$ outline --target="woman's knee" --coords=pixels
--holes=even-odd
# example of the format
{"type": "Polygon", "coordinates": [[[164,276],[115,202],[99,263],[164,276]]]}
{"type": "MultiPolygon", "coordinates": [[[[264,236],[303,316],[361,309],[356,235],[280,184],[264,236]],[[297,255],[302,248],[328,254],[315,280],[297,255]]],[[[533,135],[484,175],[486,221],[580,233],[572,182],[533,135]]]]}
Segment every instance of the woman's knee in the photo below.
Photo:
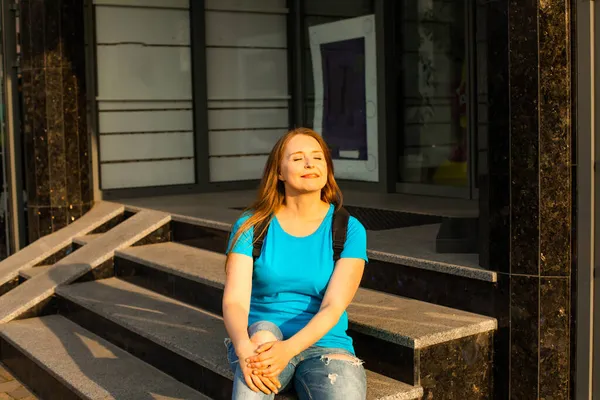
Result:
{"type": "Polygon", "coordinates": [[[260,321],[253,324],[248,328],[248,332],[251,339],[253,343],[260,344],[274,341],[283,340],[283,335],[281,331],[278,326],[268,321],[260,321]]]}
{"type": "Polygon", "coordinates": [[[250,338],[252,342],[256,345],[260,345],[265,343],[277,341],[280,340],[273,333],[269,331],[262,330],[254,333],[250,338]]]}

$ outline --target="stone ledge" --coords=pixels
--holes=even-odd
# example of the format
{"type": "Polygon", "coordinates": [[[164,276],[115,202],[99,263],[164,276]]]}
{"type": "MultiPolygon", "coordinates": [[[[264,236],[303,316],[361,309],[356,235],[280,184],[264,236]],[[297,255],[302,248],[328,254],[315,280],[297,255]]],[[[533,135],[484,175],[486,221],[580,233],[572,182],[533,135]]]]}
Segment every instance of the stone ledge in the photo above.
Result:
{"type": "MultiPolygon", "coordinates": [[[[233,375],[228,365],[223,341],[227,334],[222,318],[211,313],[116,278],[112,278],[101,281],[89,282],[60,287],[57,291],[58,295],[108,319],[143,337],[232,380],[233,375]]],[[[422,388],[409,385],[367,370],[368,390],[367,399],[400,399],[411,400],[422,396],[422,388]]],[[[293,398],[288,395],[280,398],[293,398]]]]}
{"type": "MultiPolygon", "coordinates": [[[[493,283],[497,281],[497,273],[478,266],[478,256],[474,254],[439,254],[435,252],[435,239],[439,225],[424,225],[405,228],[381,231],[367,231],[368,252],[369,259],[439,272],[493,283]],[[403,248],[399,247],[398,243],[403,243],[403,248]]],[[[194,215],[171,214],[173,221],[229,232],[241,211],[197,206],[194,210],[194,215]]],[[[126,205],[126,211],[139,212],[145,208],[126,205]]]]}
{"type": "Polygon", "coordinates": [[[94,234],[89,234],[82,236],[75,237],[73,240],[73,243],[83,246],[90,243],[92,240],[96,239],[104,234],[105,233],[98,233],[94,234]]]}
{"type": "Polygon", "coordinates": [[[210,399],[117,347],[59,315],[15,321],[0,326],[0,335],[26,356],[84,399],[97,400],[113,399],[134,400],[153,397],[157,395],[167,398],[179,398],[205,400],[210,399]]]}
{"type": "MultiPolygon", "coordinates": [[[[497,326],[496,319],[420,301],[360,288],[348,309],[349,322],[358,331],[395,343],[412,348],[421,348],[475,334],[495,330],[497,326]]],[[[172,242],[129,248],[115,252],[116,256],[221,289],[224,287],[225,279],[224,267],[225,255],[195,248],[172,242]]]]}
{"type": "Polygon", "coordinates": [[[71,244],[74,237],[80,236],[92,231],[125,211],[125,207],[119,204],[108,202],[99,202],[93,208],[80,218],[64,228],[58,231],[39,239],[33,243],[4,260],[0,264],[0,285],[2,285],[18,276],[18,271],[21,269],[32,267],[51,255],[71,244]]]}
{"type": "Polygon", "coordinates": [[[170,216],[161,212],[151,211],[143,211],[125,221],[88,245],[69,255],[50,267],[10,291],[0,298],[0,323],[6,323],[52,295],[58,285],[69,284],[114,256],[116,250],[126,248],[170,221],[170,216]]]}

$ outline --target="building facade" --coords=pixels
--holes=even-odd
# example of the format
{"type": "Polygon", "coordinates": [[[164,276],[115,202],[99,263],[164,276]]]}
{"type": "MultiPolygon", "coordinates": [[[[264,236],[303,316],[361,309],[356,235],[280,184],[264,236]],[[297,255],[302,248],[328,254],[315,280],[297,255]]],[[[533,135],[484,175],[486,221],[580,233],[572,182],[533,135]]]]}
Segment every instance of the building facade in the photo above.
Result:
{"type": "Polygon", "coordinates": [[[268,153],[277,139],[290,128],[307,125],[322,134],[332,149],[337,177],[342,188],[377,193],[399,193],[471,200],[478,210],[479,265],[499,273],[493,307],[499,326],[495,340],[494,374],[496,399],[591,398],[593,353],[595,337],[592,330],[594,241],[594,33],[595,11],[590,1],[298,0],[21,0],[14,4],[3,0],[4,145],[7,251],[14,251],[31,241],[63,227],[89,210],[96,200],[256,188],[268,153]]]}

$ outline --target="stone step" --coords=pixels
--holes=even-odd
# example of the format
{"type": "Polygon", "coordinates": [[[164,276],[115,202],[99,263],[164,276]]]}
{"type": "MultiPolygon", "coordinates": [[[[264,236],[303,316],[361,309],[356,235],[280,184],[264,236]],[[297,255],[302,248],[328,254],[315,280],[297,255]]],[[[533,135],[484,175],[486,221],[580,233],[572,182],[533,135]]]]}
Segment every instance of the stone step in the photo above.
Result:
{"type": "MultiPolygon", "coordinates": [[[[61,312],[83,326],[105,337],[109,340],[194,388],[216,399],[231,399],[232,374],[228,366],[223,340],[227,334],[221,317],[117,278],[64,286],[57,289],[61,312]]],[[[368,399],[415,399],[422,396],[421,388],[411,386],[368,370],[368,399]]]]}
{"type": "Polygon", "coordinates": [[[50,267],[45,269],[41,272],[0,297],[0,323],[4,323],[20,317],[37,316],[35,309],[52,296],[57,286],[71,283],[105,266],[106,263],[112,264],[112,260],[115,251],[132,245],[149,236],[155,231],[169,223],[170,215],[154,211],[142,211],[123,222],[89,244],[70,254],[50,267]]]}
{"type": "Polygon", "coordinates": [[[37,265],[52,265],[71,253],[72,238],[84,235],[102,227],[126,212],[123,205],[107,202],[98,202],[95,206],[81,217],[62,229],[40,238],[26,247],[0,262],[0,295],[5,294],[19,285],[19,273],[21,269],[33,267],[37,265]]]}
{"type": "Polygon", "coordinates": [[[95,234],[90,234],[82,236],[77,237],[73,239],[73,242],[77,245],[81,246],[85,245],[89,243],[93,240],[103,235],[103,233],[93,233],[95,234]]]}
{"type": "MultiPolygon", "coordinates": [[[[497,284],[497,273],[480,267],[478,256],[474,254],[442,254],[435,251],[436,243],[437,225],[421,225],[401,229],[374,231],[367,231],[368,255],[370,261],[365,271],[361,286],[373,289],[489,316],[495,315],[493,307],[497,284]],[[455,293],[468,293],[468,296],[456,296],[455,293]]],[[[172,214],[171,232],[173,241],[206,250],[224,253],[232,224],[237,218],[240,212],[235,210],[208,208],[197,205],[184,209],[194,216],[172,214]]],[[[132,211],[142,209],[126,207],[132,211]]]]}
{"type": "Polygon", "coordinates": [[[2,346],[2,361],[23,382],[44,399],[75,398],[94,400],[116,399],[121,400],[159,399],[188,399],[209,400],[209,398],[108,342],[58,314],[45,317],[14,321],[0,325],[0,339],[2,346]]]}
{"type": "Polygon", "coordinates": [[[32,278],[36,276],[45,271],[45,269],[49,268],[51,266],[45,265],[41,266],[40,266],[28,268],[23,269],[19,271],[19,275],[22,279],[27,280],[32,278]]]}
{"type": "MultiPolygon", "coordinates": [[[[360,288],[348,309],[349,323],[349,334],[353,337],[357,354],[364,359],[369,368],[412,385],[422,385],[424,378],[430,387],[440,387],[448,369],[460,370],[467,380],[458,379],[452,384],[446,380],[442,383],[452,386],[459,394],[462,389],[485,386],[491,382],[491,349],[493,332],[496,328],[496,319],[416,300],[360,288]],[[459,353],[465,346],[475,351],[475,356],[459,353]],[[439,354],[453,355],[452,362],[438,359],[439,354]],[[440,370],[439,362],[449,363],[440,370]]],[[[222,294],[225,280],[224,268],[225,256],[219,253],[203,250],[173,242],[168,242],[146,246],[132,247],[115,252],[115,274],[123,279],[155,291],[220,314],[222,294]]]]}

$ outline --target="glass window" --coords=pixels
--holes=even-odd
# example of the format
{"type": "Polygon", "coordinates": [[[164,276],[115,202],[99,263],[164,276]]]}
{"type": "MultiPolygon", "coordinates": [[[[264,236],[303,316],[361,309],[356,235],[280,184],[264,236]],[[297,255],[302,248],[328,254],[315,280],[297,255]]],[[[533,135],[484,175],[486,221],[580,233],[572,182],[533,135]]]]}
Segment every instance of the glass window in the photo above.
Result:
{"type": "Polygon", "coordinates": [[[312,128],[323,136],[331,149],[337,178],[357,180],[378,181],[377,140],[377,102],[376,49],[374,5],[372,0],[308,0],[303,2],[303,23],[305,50],[303,66],[304,82],[304,125],[312,128]]]}
{"type": "Polygon", "coordinates": [[[466,41],[467,23],[466,2],[450,2],[442,0],[402,0],[403,4],[401,11],[399,29],[403,65],[401,70],[399,104],[404,109],[398,110],[400,135],[398,139],[398,165],[400,182],[465,187],[469,185],[469,152],[467,104],[469,91],[467,81],[468,62],[466,41]]]}

